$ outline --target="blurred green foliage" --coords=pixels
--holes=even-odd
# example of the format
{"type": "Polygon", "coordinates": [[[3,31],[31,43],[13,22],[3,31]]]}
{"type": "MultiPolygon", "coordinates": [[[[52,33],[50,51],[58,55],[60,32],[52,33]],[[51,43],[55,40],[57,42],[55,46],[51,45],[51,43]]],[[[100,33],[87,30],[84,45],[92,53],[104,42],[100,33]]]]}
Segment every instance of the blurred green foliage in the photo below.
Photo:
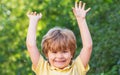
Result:
{"type": "MultiPolygon", "coordinates": [[[[40,22],[39,21],[37,36],[37,43],[40,50],[40,45],[42,37],[49,29],[55,26],[65,27],[71,29],[75,34],[76,35],[78,48],[77,47],[76,57],[79,52],[82,46],[81,41],[79,30],[77,24],[77,23],[71,9],[74,5],[75,0],[0,0],[0,75],[34,75],[34,74],[31,69],[31,63],[28,52],[27,51],[25,42],[28,25],[28,19],[25,14],[29,11],[33,11],[42,12],[43,16],[40,22]]],[[[90,7],[92,8],[90,12],[88,13],[86,18],[87,18],[88,25],[93,39],[93,49],[92,56],[90,62],[90,64],[91,68],[87,75],[120,75],[120,0],[82,0],[82,1],[87,3],[86,7],[90,7]]]]}

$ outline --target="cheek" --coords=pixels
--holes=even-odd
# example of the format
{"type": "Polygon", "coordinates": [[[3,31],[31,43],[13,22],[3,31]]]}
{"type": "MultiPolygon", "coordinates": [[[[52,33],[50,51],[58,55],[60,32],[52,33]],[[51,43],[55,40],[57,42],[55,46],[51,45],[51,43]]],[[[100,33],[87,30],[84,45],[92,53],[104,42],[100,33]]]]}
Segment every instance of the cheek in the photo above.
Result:
{"type": "Polygon", "coordinates": [[[48,57],[46,57],[50,60],[54,59],[55,56],[52,54],[48,54],[48,57]]]}
{"type": "Polygon", "coordinates": [[[66,56],[64,57],[71,59],[72,57],[73,56],[69,53],[63,55],[66,56]]]}

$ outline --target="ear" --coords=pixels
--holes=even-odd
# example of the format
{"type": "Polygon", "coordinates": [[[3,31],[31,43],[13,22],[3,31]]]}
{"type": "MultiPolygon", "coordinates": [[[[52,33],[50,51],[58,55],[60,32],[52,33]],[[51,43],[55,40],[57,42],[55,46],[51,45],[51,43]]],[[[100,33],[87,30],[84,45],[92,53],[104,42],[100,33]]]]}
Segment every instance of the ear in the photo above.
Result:
{"type": "Polygon", "coordinates": [[[71,53],[71,59],[73,59],[73,55],[71,53]]]}
{"type": "Polygon", "coordinates": [[[46,60],[47,59],[48,61],[48,54],[44,54],[46,60]]]}
{"type": "Polygon", "coordinates": [[[48,55],[47,54],[45,55],[46,59],[48,59],[48,55]]]}

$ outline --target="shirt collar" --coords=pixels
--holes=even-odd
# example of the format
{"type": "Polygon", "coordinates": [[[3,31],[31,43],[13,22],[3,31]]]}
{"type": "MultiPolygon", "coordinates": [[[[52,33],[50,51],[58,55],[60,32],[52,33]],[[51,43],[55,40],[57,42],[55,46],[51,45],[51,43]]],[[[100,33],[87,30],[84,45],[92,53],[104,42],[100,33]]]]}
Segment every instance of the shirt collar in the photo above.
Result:
{"type": "Polygon", "coordinates": [[[50,66],[51,71],[52,70],[61,71],[66,71],[70,69],[71,67],[71,65],[68,65],[68,66],[62,69],[57,68],[53,66],[50,66]]]}

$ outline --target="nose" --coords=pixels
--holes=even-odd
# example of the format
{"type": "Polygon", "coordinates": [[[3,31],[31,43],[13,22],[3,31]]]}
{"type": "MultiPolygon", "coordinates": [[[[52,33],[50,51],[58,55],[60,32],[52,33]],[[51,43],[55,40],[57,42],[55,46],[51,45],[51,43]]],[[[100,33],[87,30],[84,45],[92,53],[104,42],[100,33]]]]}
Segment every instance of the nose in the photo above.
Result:
{"type": "Polygon", "coordinates": [[[63,54],[60,52],[58,52],[56,56],[58,58],[63,58],[63,54]]]}

